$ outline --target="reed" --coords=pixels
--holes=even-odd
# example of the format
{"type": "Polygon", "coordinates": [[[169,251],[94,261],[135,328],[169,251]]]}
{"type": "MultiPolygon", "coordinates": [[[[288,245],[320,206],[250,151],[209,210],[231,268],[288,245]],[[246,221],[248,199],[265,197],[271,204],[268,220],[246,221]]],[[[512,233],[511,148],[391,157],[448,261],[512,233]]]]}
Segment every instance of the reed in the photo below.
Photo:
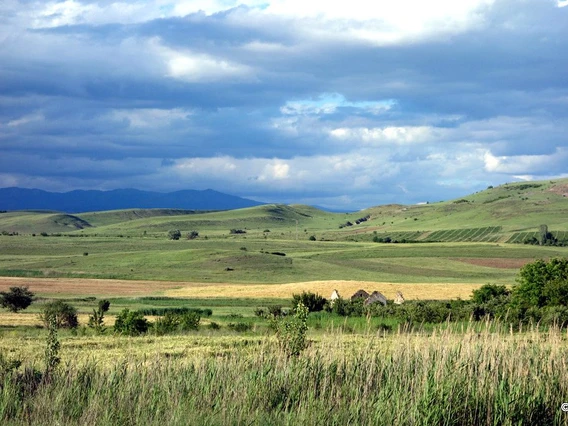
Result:
{"type": "Polygon", "coordinates": [[[568,414],[561,411],[560,406],[568,397],[568,380],[566,332],[553,328],[546,332],[530,329],[521,333],[495,332],[495,324],[488,323],[482,331],[468,326],[459,331],[449,328],[425,334],[401,330],[393,335],[370,334],[365,336],[343,335],[339,329],[334,336],[315,341],[298,357],[290,357],[280,351],[273,338],[263,337],[253,347],[243,346],[198,357],[168,357],[149,354],[144,358],[134,358],[112,363],[101,363],[95,359],[79,363],[66,362],[47,380],[32,372],[32,365],[4,374],[1,381],[0,420],[2,424],[123,425],[266,425],[343,424],[380,425],[504,425],[568,424],[568,414]]]}

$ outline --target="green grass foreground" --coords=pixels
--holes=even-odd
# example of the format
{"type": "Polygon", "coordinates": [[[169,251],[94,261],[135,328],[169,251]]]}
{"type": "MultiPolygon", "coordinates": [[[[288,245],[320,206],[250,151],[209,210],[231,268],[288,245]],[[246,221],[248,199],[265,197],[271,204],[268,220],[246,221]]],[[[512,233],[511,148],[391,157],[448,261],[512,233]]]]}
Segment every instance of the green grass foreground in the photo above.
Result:
{"type": "MultiPolygon", "coordinates": [[[[65,361],[49,380],[33,374],[29,365],[4,375],[0,383],[0,422],[4,425],[35,424],[96,425],[281,425],[347,425],[541,425],[568,424],[568,413],[561,412],[560,405],[568,399],[567,333],[554,329],[545,332],[531,331],[521,333],[493,332],[490,323],[485,330],[437,331],[428,334],[399,332],[393,335],[356,336],[339,334],[311,342],[310,347],[297,358],[286,358],[271,337],[247,340],[248,344],[234,345],[226,352],[226,337],[210,337],[210,353],[163,356],[148,351],[145,357],[119,361],[104,359],[104,352],[100,352],[90,361],[65,361]]],[[[133,345],[136,338],[112,337],[118,344],[133,345]]],[[[179,336],[155,340],[156,349],[171,339],[192,338],[179,336]]]]}

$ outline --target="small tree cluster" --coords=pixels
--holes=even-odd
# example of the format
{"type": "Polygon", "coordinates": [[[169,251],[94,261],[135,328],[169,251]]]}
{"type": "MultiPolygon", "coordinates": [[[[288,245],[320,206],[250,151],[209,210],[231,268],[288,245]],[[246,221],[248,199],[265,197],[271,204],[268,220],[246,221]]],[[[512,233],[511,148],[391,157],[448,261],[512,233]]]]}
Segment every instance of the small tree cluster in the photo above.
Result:
{"type": "Polygon", "coordinates": [[[568,258],[553,258],[548,261],[540,260],[527,264],[521,268],[517,280],[518,284],[513,290],[513,300],[514,306],[525,309],[533,307],[556,306],[560,305],[564,306],[568,306],[568,258]]]}
{"type": "Polygon", "coordinates": [[[34,293],[29,290],[28,287],[14,286],[16,287],[10,287],[9,291],[5,292],[0,292],[0,305],[5,308],[12,312],[17,312],[25,309],[33,303],[34,293]]]}
{"type": "Polygon", "coordinates": [[[295,310],[300,303],[307,308],[309,312],[313,312],[322,311],[327,301],[325,298],[318,294],[304,291],[300,294],[293,294],[292,299],[292,305],[295,310]]]}
{"type": "Polygon", "coordinates": [[[196,311],[189,311],[184,313],[178,313],[168,312],[162,317],[158,318],[154,324],[154,330],[157,335],[162,335],[171,333],[198,330],[201,317],[196,311]]]}
{"type": "Polygon", "coordinates": [[[77,310],[71,305],[60,300],[47,303],[39,316],[39,318],[46,328],[49,328],[52,321],[54,321],[57,328],[68,328],[72,329],[77,328],[79,324],[77,314],[77,310]]]}
{"type": "Polygon", "coordinates": [[[147,332],[150,326],[149,321],[145,318],[141,312],[137,311],[131,311],[126,308],[117,316],[114,327],[114,331],[117,333],[133,336],[143,334],[147,332]]]}

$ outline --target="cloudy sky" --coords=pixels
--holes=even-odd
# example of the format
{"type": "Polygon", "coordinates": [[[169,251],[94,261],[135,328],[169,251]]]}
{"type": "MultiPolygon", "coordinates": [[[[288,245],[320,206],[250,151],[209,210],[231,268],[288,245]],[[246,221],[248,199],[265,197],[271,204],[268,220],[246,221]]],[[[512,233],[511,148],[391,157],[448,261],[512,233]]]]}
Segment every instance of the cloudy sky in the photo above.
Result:
{"type": "Polygon", "coordinates": [[[0,187],[16,186],[52,190],[135,188],[165,192],[182,189],[213,189],[266,202],[305,203],[340,209],[355,209],[392,202],[411,203],[455,198],[503,182],[568,176],[568,1],[546,0],[347,0],[224,0],[58,1],[0,0],[0,187]]]}

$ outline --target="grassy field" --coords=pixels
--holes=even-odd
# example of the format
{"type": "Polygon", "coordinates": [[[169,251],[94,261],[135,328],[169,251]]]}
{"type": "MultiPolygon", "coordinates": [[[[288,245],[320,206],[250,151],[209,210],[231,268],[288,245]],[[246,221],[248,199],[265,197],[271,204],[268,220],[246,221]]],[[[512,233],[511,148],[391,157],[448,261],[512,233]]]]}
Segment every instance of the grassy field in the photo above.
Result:
{"type": "Polygon", "coordinates": [[[26,356],[27,371],[22,365],[21,373],[3,374],[0,419],[6,425],[29,424],[96,425],[137,424],[261,425],[350,424],[400,425],[473,425],[486,424],[515,425],[568,425],[568,415],[559,409],[568,394],[566,335],[554,329],[546,333],[532,331],[515,335],[466,329],[462,332],[438,331],[429,334],[400,332],[393,335],[370,334],[362,336],[344,335],[340,330],[322,335],[312,335],[310,346],[300,359],[289,358],[281,352],[272,337],[195,335],[162,338],[88,337],[63,338],[61,354],[64,364],[46,380],[30,374],[32,367],[41,370],[43,348],[34,340],[23,341],[15,337],[2,337],[0,345],[11,350],[9,357],[26,356]]]}
{"type": "Polygon", "coordinates": [[[149,238],[89,237],[80,238],[60,237],[0,236],[0,276],[91,278],[134,280],[155,280],[189,282],[234,283],[285,283],[326,280],[348,280],[405,283],[512,283],[519,267],[533,259],[567,255],[568,248],[482,243],[468,243],[388,244],[344,242],[253,239],[238,237],[228,239],[188,240],[170,241],[166,239],[149,238]]]}

